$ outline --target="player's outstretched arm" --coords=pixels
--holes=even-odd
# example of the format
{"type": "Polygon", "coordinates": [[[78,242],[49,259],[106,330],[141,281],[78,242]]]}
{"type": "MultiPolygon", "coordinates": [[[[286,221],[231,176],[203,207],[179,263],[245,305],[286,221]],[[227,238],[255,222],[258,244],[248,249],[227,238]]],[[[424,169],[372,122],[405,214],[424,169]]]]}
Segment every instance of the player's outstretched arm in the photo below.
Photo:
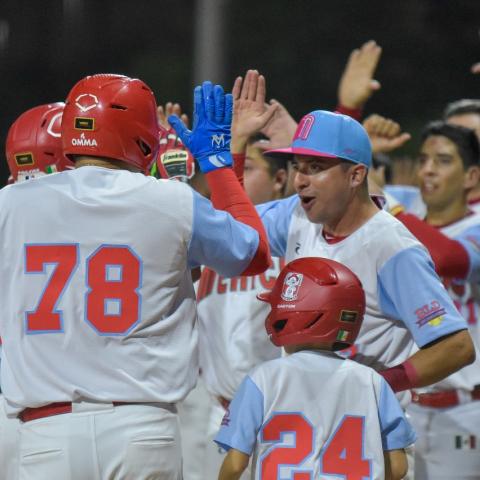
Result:
{"type": "MultiPolygon", "coordinates": [[[[204,82],[202,86],[196,87],[194,91],[194,108],[193,129],[189,130],[177,116],[170,116],[169,121],[187,147],[198,161],[201,170],[205,175],[211,191],[211,199],[215,208],[226,211],[232,215],[236,220],[251,227],[258,233],[259,241],[255,254],[246,269],[241,274],[246,275],[253,275],[264,272],[270,264],[270,255],[268,242],[263,225],[253,205],[239,183],[232,169],[232,155],[230,151],[233,98],[231,94],[225,94],[222,87],[218,85],[213,86],[211,82],[204,82]]],[[[209,248],[215,248],[213,239],[209,248]]]]}
{"type": "Polygon", "coordinates": [[[408,469],[408,464],[406,455],[404,449],[397,449],[399,450],[384,451],[385,475],[385,480],[400,480],[404,478],[407,473],[408,469]]]}
{"type": "Polygon", "coordinates": [[[234,449],[230,449],[225,458],[222,464],[219,474],[218,480],[238,480],[247,467],[249,462],[249,456],[239,451],[234,449]]]}

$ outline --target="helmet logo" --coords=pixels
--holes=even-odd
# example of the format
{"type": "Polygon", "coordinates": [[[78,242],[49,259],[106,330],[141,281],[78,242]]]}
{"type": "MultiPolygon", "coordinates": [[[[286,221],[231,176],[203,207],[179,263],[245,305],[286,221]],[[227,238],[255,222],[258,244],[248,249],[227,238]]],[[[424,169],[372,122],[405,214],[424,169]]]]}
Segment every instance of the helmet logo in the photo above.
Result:
{"type": "Polygon", "coordinates": [[[298,294],[299,288],[303,280],[303,274],[298,273],[294,272],[289,272],[285,277],[283,286],[281,294],[281,298],[286,301],[292,301],[298,298],[298,294]]]}
{"type": "Polygon", "coordinates": [[[62,119],[61,118],[64,112],[60,112],[52,116],[52,117],[47,127],[47,132],[52,136],[56,138],[60,138],[61,137],[61,133],[60,128],[61,122],[56,120],[62,119]]]}
{"type": "Polygon", "coordinates": [[[91,94],[80,94],[75,100],[75,104],[82,112],[86,112],[94,108],[99,104],[98,99],[95,95],[91,94]]]}
{"type": "Polygon", "coordinates": [[[97,143],[95,139],[88,139],[86,138],[84,133],[82,133],[79,139],[77,138],[73,138],[71,142],[73,146],[83,146],[94,147],[92,146],[98,147],[97,143]]]}

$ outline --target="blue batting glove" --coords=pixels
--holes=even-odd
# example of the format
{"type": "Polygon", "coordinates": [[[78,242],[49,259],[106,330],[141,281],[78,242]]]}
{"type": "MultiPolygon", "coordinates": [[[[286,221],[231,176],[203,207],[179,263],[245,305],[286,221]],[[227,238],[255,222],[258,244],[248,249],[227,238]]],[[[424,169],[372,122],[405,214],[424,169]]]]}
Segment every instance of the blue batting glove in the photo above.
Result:
{"type": "Polygon", "coordinates": [[[233,162],[230,150],[232,113],[233,109],[233,98],[231,94],[225,94],[222,87],[218,85],[213,86],[211,82],[207,81],[194,89],[194,114],[193,129],[189,130],[176,115],[169,116],[168,120],[184,144],[198,161],[201,171],[205,173],[224,167],[230,167],[233,162]]]}

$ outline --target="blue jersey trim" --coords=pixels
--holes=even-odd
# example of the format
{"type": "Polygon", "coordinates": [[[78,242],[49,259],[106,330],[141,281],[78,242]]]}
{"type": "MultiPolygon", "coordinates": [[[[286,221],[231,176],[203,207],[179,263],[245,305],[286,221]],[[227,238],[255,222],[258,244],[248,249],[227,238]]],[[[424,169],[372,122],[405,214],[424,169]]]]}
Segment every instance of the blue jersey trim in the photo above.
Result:
{"type": "Polygon", "coordinates": [[[240,275],[248,267],[258,248],[259,240],[258,232],[251,227],[236,220],[227,212],[214,209],[210,201],[195,192],[193,192],[193,215],[192,234],[188,248],[188,265],[190,269],[203,265],[207,266],[226,278],[240,275]]]}
{"type": "Polygon", "coordinates": [[[416,439],[416,435],[414,430],[405,417],[404,413],[395,395],[385,380],[381,377],[381,388],[378,407],[380,425],[381,429],[382,443],[383,450],[386,451],[405,448],[414,443],[416,439]]]}
{"type": "Polygon", "coordinates": [[[399,252],[389,259],[379,271],[378,276],[378,295],[380,308],[388,316],[404,323],[412,335],[416,343],[420,347],[451,333],[467,328],[467,324],[455,307],[449,295],[435,271],[431,259],[423,248],[417,247],[410,247],[399,252]]]}

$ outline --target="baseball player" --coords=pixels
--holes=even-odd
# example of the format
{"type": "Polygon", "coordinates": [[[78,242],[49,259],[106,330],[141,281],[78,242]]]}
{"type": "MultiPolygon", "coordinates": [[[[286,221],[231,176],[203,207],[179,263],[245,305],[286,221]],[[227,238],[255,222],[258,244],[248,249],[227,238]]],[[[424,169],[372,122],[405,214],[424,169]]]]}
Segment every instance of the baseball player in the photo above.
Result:
{"type": "MultiPolygon", "coordinates": [[[[258,276],[226,278],[207,268],[203,269],[197,292],[199,323],[199,343],[202,377],[211,396],[210,415],[206,438],[206,448],[202,464],[202,479],[216,478],[226,452],[212,443],[229,403],[244,377],[253,367],[265,361],[280,356],[281,350],[270,343],[263,326],[268,307],[257,300],[256,295],[266,289],[271,289],[283,263],[282,259],[274,257],[268,270],[258,276]]],[[[249,70],[244,79],[237,78],[232,92],[234,100],[234,117],[232,123],[232,134],[231,151],[234,157],[234,164],[238,161],[245,165],[244,171],[236,172],[242,178],[245,190],[252,202],[256,204],[282,197],[287,178],[286,163],[285,159],[266,159],[261,148],[258,132],[269,119],[269,112],[265,107],[265,79],[257,71],[249,70]]]]}
{"type": "MultiPolygon", "coordinates": [[[[480,435],[480,360],[477,349],[476,362],[430,387],[417,391],[413,396],[413,403],[409,408],[412,422],[418,433],[418,440],[415,451],[415,472],[419,479],[451,479],[462,480],[479,478],[480,462],[476,442],[480,435]]],[[[422,136],[423,143],[420,149],[418,172],[423,199],[427,206],[426,222],[450,237],[455,237],[471,227],[480,224],[480,216],[468,208],[467,199],[470,190],[476,186],[480,178],[479,156],[480,151],[477,139],[472,130],[439,122],[435,122],[427,126],[422,136]]],[[[467,322],[473,338],[478,338],[478,316],[480,299],[477,281],[463,282],[448,279],[447,284],[450,295],[456,306],[467,322]]]]}
{"type": "MultiPolygon", "coordinates": [[[[10,173],[9,183],[16,183],[38,177],[46,174],[73,168],[73,163],[63,155],[60,126],[64,103],[59,102],[35,107],[26,111],[17,118],[8,131],[6,145],[6,158],[10,173]]],[[[3,402],[3,398],[0,394],[0,471],[5,479],[16,479],[17,459],[18,448],[17,450],[18,418],[7,418],[3,402]]],[[[1,338],[0,340],[0,357],[1,355],[1,338]]]]}
{"type": "MultiPolygon", "coordinates": [[[[158,127],[154,94],[142,81],[118,75],[103,74],[87,77],[76,84],[68,95],[62,121],[62,140],[65,154],[74,160],[76,169],[21,184],[9,186],[0,191],[1,259],[0,276],[3,280],[0,301],[4,309],[0,324],[3,345],[1,374],[8,415],[20,418],[19,476],[23,479],[108,479],[120,478],[181,479],[180,443],[175,405],[195,385],[198,369],[196,354],[195,303],[190,268],[204,263],[224,275],[257,274],[266,269],[269,262],[268,245],[259,219],[231,169],[229,148],[232,99],[219,87],[207,82],[194,90],[195,120],[192,132],[181,127],[188,147],[209,179],[214,203],[230,212],[216,210],[182,182],[161,181],[143,175],[154,161],[158,148],[158,127]]],[[[177,129],[179,118],[171,119],[177,129]]]]}
{"type": "Polygon", "coordinates": [[[459,314],[434,271],[429,255],[419,242],[394,218],[386,212],[378,209],[369,196],[366,177],[371,159],[370,143],[366,132],[359,123],[349,117],[324,111],[314,111],[304,117],[300,123],[291,147],[271,152],[277,155],[292,155],[296,170],[295,187],[299,195],[257,206],[267,231],[273,255],[285,255],[286,261],[305,256],[320,256],[342,262],[358,275],[366,292],[367,308],[364,322],[356,343],[350,352],[358,362],[371,366],[382,373],[396,392],[434,383],[472,362],[475,356],[474,349],[465,321],[459,314]],[[414,342],[421,348],[411,357],[414,342]],[[416,280],[411,282],[399,281],[407,278],[416,280]]]}
{"type": "Polygon", "coordinates": [[[244,380],[229,407],[215,441],[229,451],[220,470],[219,480],[237,480],[252,456],[251,479],[303,478],[360,479],[402,479],[408,469],[404,449],[415,441],[415,434],[408,423],[394,394],[383,378],[372,369],[336,355],[335,351],[352,345],[358,335],[365,309],[365,297],[360,281],[348,268],[338,262],[321,258],[302,258],[290,262],[282,271],[271,292],[263,293],[258,297],[272,306],[265,323],[268,334],[275,345],[284,347],[289,356],[267,362],[254,369],[244,380]]]}

